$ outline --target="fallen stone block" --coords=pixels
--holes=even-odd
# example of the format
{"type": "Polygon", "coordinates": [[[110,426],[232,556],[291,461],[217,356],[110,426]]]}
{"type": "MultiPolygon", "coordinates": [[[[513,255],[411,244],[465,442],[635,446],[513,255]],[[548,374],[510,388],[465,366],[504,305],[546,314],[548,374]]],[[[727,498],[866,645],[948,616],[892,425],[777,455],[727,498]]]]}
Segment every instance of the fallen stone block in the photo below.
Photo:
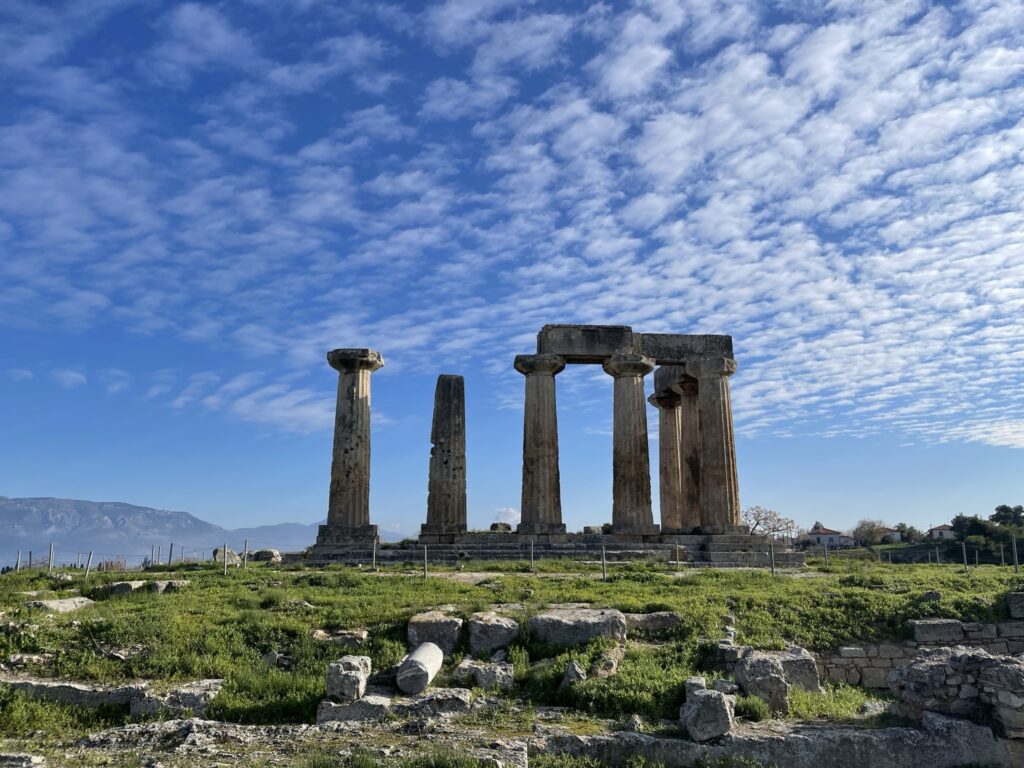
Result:
{"type": "Polygon", "coordinates": [[[424,643],[431,643],[439,647],[444,654],[449,655],[454,651],[459,641],[462,627],[464,622],[461,618],[448,615],[440,611],[430,611],[413,616],[409,621],[407,632],[409,647],[414,649],[424,643]]]}
{"type": "Polygon", "coordinates": [[[22,692],[28,697],[34,699],[69,704],[89,708],[129,705],[132,700],[145,697],[148,687],[146,683],[141,683],[110,687],[65,681],[4,677],[0,677],[0,683],[8,686],[13,690],[22,692]]]}
{"type": "Polygon", "coordinates": [[[564,674],[559,686],[560,689],[564,688],[578,682],[586,681],[587,677],[587,672],[578,661],[573,660],[568,663],[564,674]]]}
{"type": "Polygon", "coordinates": [[[357,700],[343,703],[326,700],[321,701],[318,707],[316,718],[317,724],[335,721],[347,722],[352,721],[377,721],[386,719],[391,715],[392,700],[390,696],[375,694],[367,694],[357,700]]]}
{"type": "Polygon", "coordinates": [[[253,551],[249,556],[253,561],[279,563],[282,561],[282,556],[279,550],[272,548],[266,548],[253,551]]]}
{"type": "Polygon", "coordinates": [[[190,713],[196,717],[205,718],[208,706],[220,691],[223,685],[223,679],[207,679],[184,684],[164,692],[148,691],[141,697],[130,700],[130,715],[135,716],[168,714],[181,716],[190,713]]]}
{"type": "Polygon", "coordinates": [[[25,606],[29,608],[41,609],[54,613],[67,613],[79,610],[94,604],[89,598],[81,597],[71,597],[67,598],[50,600],[38,600],[26,602],[25,606]]]}
{"type": "Polygon", "coordinates": [[[485,689],[507,689],[512,687],[514,682],[514,669],[512,664],[507,662],[495,663],[487,663],[465,658],[458,666],[454,673],[455,679],[463,683],[485,689]]]}
{"type": "Polygon", "coordinates": [[[147,582],[143,580],[134,580],[130,581],[124,581],[114,582],[98,590],[106,596],[121,596],[134,593],[144,588],[147,582]]]}
{"type": "Polygon", "coordinates": [[[153,592],[160,594],[167,592],[173,592],[183,590],[190,585],[190,580],[177,579],[179,580],[157,580],[149,582],[148,589],[153,592]]]}
{"type": "Polygon", "coordinates": [[[327,644],[336,645],[345,648],[356,648],[362,646],[368,641],[369,635],[368,630],[343,630],[333,633],[329,633],[321,629],[314,629],[311,634],[313,640],[327,644]]]}
{"type": "Polygon", "coordinates": [[[357,700],[364,695],[369,677],[372,670],[372,663],[370,657],[364,656],[345,656],[337,661],[329,664],[327,673],[326,692],[328,698],[343,702],[357,700]]]}
{"type": "Polygon", "coordinates": [[[431,642],[424,642],[417,647],[401,664],[396,675],[396,685],[403,692],[409,694],[417,694],[425,690],[441,668],[443,663],[444,655],[440,647],[431,642]]]}
{"type": "Polygon", "coordinates": [[[774,713],[787,713],[788,706],[789,685],[786,681],[784,668],[776,655],[758,651],[753,651],[738,662],[733,670],[737,683],[746,695],[755,696],[765,701],[774,713]]]}
{"type": "Polygon", "coordinates": [[[1007,607],[1011,618],[1018,619],[1024,619],[1024,592],[1009,592],[1006,597],[1007,607]]]}
{"type": "Polygon", "coordinates": [[[819,692],[823,690],[821,686],[816,662],[814,656],[807,650],[798,646],[791,646],[788,650],[779,654],[779,659],[783,669],[786,682],[790,685],[798,687],[810,692],[819,692]]]}
{"type": "Polygon", "coordinates": [[[37,756],[21,753],[0,753],[0,768],[31,768],[46,765],[46,759],[41,756],[37,756]]]}
{"type": "Polygon", "coordinates": [[[686,699],[680,710],[680,722],[692,741],[703,742],[723,736],[731,731],[734,714],[734,699],[719,691],[705,689],[702,677],[699,686],[692,677],[687,683],[686,699]]]}
{"type": "Polygon", "coordinates": [[[612,609],[603,610],[595,609],[555,609],[531,617],[528,622],[529,631],[536,640],[549,645],[562,647],[582,645],[599,638],[607,638],[619,643],[626,642],[626,619],[622,612],[612,609]]]}
{"type": "Polygon", "coordinates": [[[493,612],[474,613],[469,622],[469,649],[471,654],[476,655],[488,654],[500,649],[505,648],[517,638],[519,633],[519,623],[510,618],[501,616],[493,612]]]}

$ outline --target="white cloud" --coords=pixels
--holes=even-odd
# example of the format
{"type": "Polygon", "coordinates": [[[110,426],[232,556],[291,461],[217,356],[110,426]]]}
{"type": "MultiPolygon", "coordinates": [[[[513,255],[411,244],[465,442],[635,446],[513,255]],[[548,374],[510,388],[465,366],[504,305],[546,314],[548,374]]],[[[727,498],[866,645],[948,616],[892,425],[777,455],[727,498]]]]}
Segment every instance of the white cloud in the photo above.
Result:
{"type": "Polygon", "coordinates": [[[505,523],[514,526],[520,522],[521,516],[519,510],[511,507],[504,507],[495,511],[494,522],[505,523]]]}
{"type": "Polygon", "coordinates": [[[87,384],[88,380],[85,374],[80,371],[71,369],[55,369],[51,372],[51,376],[58,385],[65,389],[72,389],[87,384]]]}
{"type": "Polygon", "coordinates": [[[178,6],[164,18],[165,38],[151,52],[145,67],[162,80],[177,86],[188,86],[194,73],[212,66],[226,66],[244,70],[259,64],[259,54],[253,42],[244,31],[236,29],[222,13],[211,7],[188,1],[178,6]]]}
{"type": "Polygon", "coordinates": [[[29,381],[33,379],[34,375],[31,370],[23,368],[10,368],[5,371],[6,374],[11,380],[16,382],[29,381]]]}
{"type": "Polygon", "coordinates": [[[98,377],[108,394],[116,394],[126,390],[132,385],[134,378],[130,373],[121,369],[111,368],[101,371],[98,377]]]}

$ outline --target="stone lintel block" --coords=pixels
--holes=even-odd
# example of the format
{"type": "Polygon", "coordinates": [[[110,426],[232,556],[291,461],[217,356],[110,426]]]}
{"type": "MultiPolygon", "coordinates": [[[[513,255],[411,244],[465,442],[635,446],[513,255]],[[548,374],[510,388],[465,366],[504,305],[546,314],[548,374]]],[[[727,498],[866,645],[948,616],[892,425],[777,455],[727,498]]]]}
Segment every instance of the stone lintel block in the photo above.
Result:
{"type": "Polygon", "coordinates": [[[647,333],[637,334],[633,334],[635,352],[652,358],[660,365],[683,364],[692,358],[711,357],[733,357],[733,338],[727,335],[694,335],[647,333]]]}
{"type": "Polygon", "coordinates": [[[874,688],[879,689],[888,687],[888,671],[884,669],[872,668],[866,668],[861,670],[861,685],[868,688],[874,688]]]}
{"type": "Polygon", "coordinates": [[[383,357],[378,351],[366,348],[342,348],[332,350],[327,353],[327,360],[330,366],[336,370],[349,372],[364,368],[374,372],[384,365],[383,357]]]}
{"type": "Polygon", "coordinates": [[[655,370],[653,375],[654,391],[656,395],[667,392],[677,392],[673,388],[683,379],[688,378],[685,369],[685,365],[661,365],[655,370]]]}
{"type": "Polygon", "coordinates": [[[1015,619],[1024,619],[1024,592],[1009,592],[1006,597],[1007,606],[1011,617],[1015,619]]]}
{"type": "Polygon", "coordinates": [[[537,340],[537,352],[541,354],[556,354],[564,358],[567,363],[600,363],[605,359],[613,355],[632,354],[634,350],[634,335],[632,329],[627,326],[595,325],[545,325],[539,333],[537,340]]]}
{"type": "Polygon", "coordinates": [[[924,643],[932,643],[945,644],[962,642],[964,638],[962,625],[960,621],[953,619],[921,619],[909,621],[913,629],[915,642],[924,643]]]}

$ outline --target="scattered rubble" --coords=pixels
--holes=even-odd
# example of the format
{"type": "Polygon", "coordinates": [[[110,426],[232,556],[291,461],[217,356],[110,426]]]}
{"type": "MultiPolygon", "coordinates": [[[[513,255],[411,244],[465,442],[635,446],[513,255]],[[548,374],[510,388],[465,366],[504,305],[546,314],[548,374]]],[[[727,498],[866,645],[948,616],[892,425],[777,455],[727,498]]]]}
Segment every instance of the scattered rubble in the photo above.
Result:
{"type": "Polygon", "coordinates": [[[29,608],[42,609],[52,613],[69,613],[93,605],[93,601],[85,597],[69,597],[69,598],[46,600],[38,600],[26,602],[25,606],[29,608]]]}
{"type": "Polygon", "coordinates": [[[698,742],[705,742],[725,735],[732,729],[734,716],[734,698],[719,691],[707,689],[705,679],[701,677],[691,677],[686,682],[686,699],[680,710],[680,722],[691,739],[698,742]]]}
{"type": "Polygon", "coordinates": [[[359,699],[364,695],[369,677],[372,670],[372,663],[369,656],[345,656],[328,666],[326,691],[328,698],[341,702],[350,702],[359,699]]]}
{"type": "Polygon", "coordinates": [[[221,690],[224,681],[220,679],[205,679],[184,684],[162,692],[148,690],[139,698],[133,698],[130,702],[130,714],[134,717],[146,715],[172,715],[179,716],[191,714],[197,717],[205,717],[208,706],[221,690]]]}

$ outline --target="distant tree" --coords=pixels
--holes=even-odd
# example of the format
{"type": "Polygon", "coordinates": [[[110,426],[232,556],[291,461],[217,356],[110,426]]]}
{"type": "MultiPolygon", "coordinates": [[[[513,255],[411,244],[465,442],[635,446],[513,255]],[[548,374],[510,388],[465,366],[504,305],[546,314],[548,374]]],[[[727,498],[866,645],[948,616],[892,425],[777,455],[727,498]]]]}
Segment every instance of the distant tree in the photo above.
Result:
{"type": "Polygon", "coordinates": [[[970,516],[966,515],[958,515],[953,518],[950,524],[958,539],[963,540],[970,536],[976,536],[989,537],[999,534],[997,524],[982,519],[975,515],[970,516]]]}
{"type": "Polygon", "coordinates": [[[920,541],[924,538],[924,534],[920,530],[913,526],[901,522],[895,525],[894,529],[900,533],[902,542],[915,543],[920,541]]]}
{"type": "Polygon", "coordinates": [[[786,518],[775,511],[761,506],[751,506],[741,512],[741,517],[744,524],[749,527],[751,533],[762,535],[772,535],[795,529],[796,525],[792,519],[786,518]]]}
{"type": "Polygon", "coordinates": [[[815,521],[811,528],[811,531],[818,531],[823,529],[824,528],[823,524],[819,521],[815,521]]]}
{"type": "Polygon", "coordinates": [[[1018,527],[1024,527],[1024,506],[1018,505],[1012,507],[1004,504],[996,507],[994,513],[988,519],[990,522],[1003,525],[1018,527]]]}
{"type": "Polygon", "coordinates": [[[880,544],[888,526],[882,520],[862,519],[852,531],[853,538],[862,544],[868,546],[880,544]]]}

